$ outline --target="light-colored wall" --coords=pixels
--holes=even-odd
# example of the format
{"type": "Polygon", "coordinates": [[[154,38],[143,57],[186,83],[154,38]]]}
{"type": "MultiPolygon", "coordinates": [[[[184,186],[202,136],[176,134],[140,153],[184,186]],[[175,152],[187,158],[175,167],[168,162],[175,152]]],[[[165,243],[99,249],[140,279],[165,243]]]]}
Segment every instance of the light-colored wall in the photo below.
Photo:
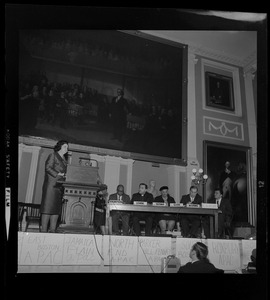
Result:
{"type": "Polygon", "coordinates": [[[31,153],[24,153],[23,155],[22,153],[21,167],[19,172],[18,185],[19,183],[18,194],[18,201],[21,202],[25,202],[26,195],[29,176],[30,170],[31,157],[31,153]]]}
{"type": "MultiPolygon", "coordinates": [[[[235,99],[235,101],[240,101],[241,109],[242,111],[241,116],[229,114],[226,111],[217,109],[208,110],[204,109],[203,85],[202,74],[202,61],[203,57],[197,56],[198,61],[195,67],[196,69],[195,73],[196,97],[196,116],[197,124],[196,122],[197,136],[197,158],[199,162],[203,165],[203,141],[205,140],[236,145],[243,146],[249,146],[249,138],[247,124],[247,114],[246,101],[244,81],[243,70],[242,68],[239,68],[239,73],[240,91],[241,99],[235,99]],[[243,140],[231,139],[227,137],[217,136],[205,134],[203,131],[204,123],[204,117],[207,117],[224,120],[229,122],[235,122],[243,124],[243,140]]],[[[213,68],[206,66],[204,70],[219,73],[226,76],[231,76],[230,72],[227,72],[221,69],[213,68]]]]}
{"type": "Polygon", "coordinates": [[[42,189],[44,180],[45,172],[45,162],[49,154],[54,150],[46,148],[41,148],[38,163],[37,168],[37,172],[35,186],[33,194],[33,203],[37,203],[37,204],[41,203],[42,193],[42,189]]]}
{"type": "Polygon", "coordinates": [[[257,72],[254,73],[253,86],[253,91],[254,103],[255,111],[256,123],[257,121],[257,72]]]}
{"type": "Polygon", "coordinates": [[[170,190],[170,188],[168,180],[168,176],[167,165],[163,164],[157,164],[156,168],[151,162],[138,161],[135,161],[133,165],[133,174],[132,179],[133,177],[132,186],[132,194],[138,192],[140,182],[141,183],[146,183],[148,186],[150,180],[155,180],[156,182],[156,188],[158,189],[162,186],[167,184],[170,190]]]}

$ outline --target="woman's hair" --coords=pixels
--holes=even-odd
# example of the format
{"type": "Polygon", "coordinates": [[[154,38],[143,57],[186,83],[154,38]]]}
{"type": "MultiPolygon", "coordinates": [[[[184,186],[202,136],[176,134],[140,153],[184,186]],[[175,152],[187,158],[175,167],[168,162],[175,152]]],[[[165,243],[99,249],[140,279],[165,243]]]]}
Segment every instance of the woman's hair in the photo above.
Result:
{"type": "Polygon", "coordinates": [[[201,242],[199,242],[195,243],[192,247],[191,250],[194,250],[196,253],[197,258],[200,260],[207,260],[208,262],[208,257],[207,259],[208,253],[208,249],[206,245],[201,242]]]}
{"type": "Polygon", "coordinates": [[[67,144],[69,143],[65,140],[61,140],[59,141],[58,141],[56,145],[54,147],[54,151],[56,151],[56,152],[60,150],[62,146],[62,145],[67,144]]]}

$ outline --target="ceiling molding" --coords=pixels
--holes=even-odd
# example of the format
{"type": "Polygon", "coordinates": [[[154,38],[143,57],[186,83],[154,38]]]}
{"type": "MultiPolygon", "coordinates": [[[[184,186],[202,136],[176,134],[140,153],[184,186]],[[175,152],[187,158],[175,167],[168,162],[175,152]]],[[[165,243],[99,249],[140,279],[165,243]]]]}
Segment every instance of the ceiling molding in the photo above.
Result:
{"type": "Polygon", "coordinates": [[[247,72],[254,73],[257,71],[257,54],[255,50],[254,53],[253,53],[248,57],[247,57],[245,61],[245,66],[244,64],[243,69],[244,73],[249,73],[247,72]]]}
{"type": "MultiPolygon", "coordinates": [[[[202,45],[188,40],[182,39],[179,37],[171,37],[173,36],[168,37],[165,33],[159,32],[158,33],[154,35],[157,36],[161,38],[183,44],[188,45],[189,52],[194,54],[215,60],[225,63],[234,65],[239,67],[248,68],[250,68],[248,66],[256,64],[256,59],[257,51],[255,51],[246,57],[241,57],[234,55],[228,53],[224,51],[222,51],[208,47],[202,45]]],[[[145,31],[143,31],[151,35],[153,35],[153,32],[145,31]]]]}

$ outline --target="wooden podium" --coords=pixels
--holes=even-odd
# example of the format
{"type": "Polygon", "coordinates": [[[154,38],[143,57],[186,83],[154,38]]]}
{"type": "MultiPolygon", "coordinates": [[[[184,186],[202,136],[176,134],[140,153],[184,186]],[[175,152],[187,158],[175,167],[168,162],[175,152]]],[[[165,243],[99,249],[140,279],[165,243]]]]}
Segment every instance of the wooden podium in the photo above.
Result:
{"type": "Polygon", "coordinates": [[[61,218],[61,222],[59,227],[63,229],[78,230],[83,230],[90,231],[91,227],[93,227],[94,203],[96,196],[97,192],[103,185],[99,183],[98,168],[96,163],[94,167],[89,163],[90,159],[85,159],[80,159],[80,165],[68,165],[67,167],[66,180],[62,183],[64,191],[63,197],[61,218]]]}

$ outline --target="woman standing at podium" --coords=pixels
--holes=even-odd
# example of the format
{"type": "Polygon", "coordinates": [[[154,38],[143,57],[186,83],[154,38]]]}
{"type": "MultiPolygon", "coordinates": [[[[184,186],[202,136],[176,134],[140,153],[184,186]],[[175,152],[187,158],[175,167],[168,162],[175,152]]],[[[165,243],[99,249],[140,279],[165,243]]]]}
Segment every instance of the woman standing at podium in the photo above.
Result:
{"type": "Polygon", "coordinates": [[[49,223],[50,223],[50,228],[49,232],[55,232],[58,219],[61,212],[63,190],[62,189],[62,184],[57,181],[64,181],[67,168],[67,164],[68,142],[64,140],[59,140],[54,148],[54,152],[50,154],[46,160],[45,165],[45,176],[43,185],[41,206],[40,210],[41,214],[41,232],[47,232],[49,223]]]}

